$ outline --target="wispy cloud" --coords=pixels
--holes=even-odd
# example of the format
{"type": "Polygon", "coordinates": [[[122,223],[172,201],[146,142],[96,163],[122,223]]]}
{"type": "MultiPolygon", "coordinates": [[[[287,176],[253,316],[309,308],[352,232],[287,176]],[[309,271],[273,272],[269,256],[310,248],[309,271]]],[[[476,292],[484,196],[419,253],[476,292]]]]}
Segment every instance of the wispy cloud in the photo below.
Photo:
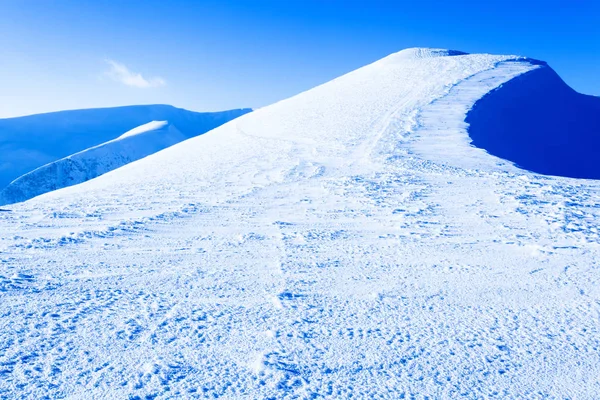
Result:
{"type": "Polygon", "coordinates": [[[158,87],[166,85],[165,80],[160,77],[156,77],[146,78],[139,73],[132,72],[123,64],[113,60],[107,59],[106,62],[109,66],[109,70],[105,74],[115,81],[119,82],[128,86],[140,88],[147,88],[158,87]]]}

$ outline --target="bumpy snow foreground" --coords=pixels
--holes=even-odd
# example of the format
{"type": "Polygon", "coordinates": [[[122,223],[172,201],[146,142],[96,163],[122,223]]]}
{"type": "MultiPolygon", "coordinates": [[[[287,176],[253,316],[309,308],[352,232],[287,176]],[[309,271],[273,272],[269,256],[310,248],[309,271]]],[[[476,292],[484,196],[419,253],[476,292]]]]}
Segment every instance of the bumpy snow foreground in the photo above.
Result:
{"type": "Polygon", "coordinates": [[[520,57],[464,54],[442,50],[407,49],[304,93],[239,118],[216,129],[80,185],[47,194],[0,212],[0,396],[42,398],[244,398],[426,398],[597,398],[600,393],[600,236],[597,228],[599,183],[589,181],[533,175],[469,145],[464,116],[478,98],[510,79],[544,65],[520,57]]]}

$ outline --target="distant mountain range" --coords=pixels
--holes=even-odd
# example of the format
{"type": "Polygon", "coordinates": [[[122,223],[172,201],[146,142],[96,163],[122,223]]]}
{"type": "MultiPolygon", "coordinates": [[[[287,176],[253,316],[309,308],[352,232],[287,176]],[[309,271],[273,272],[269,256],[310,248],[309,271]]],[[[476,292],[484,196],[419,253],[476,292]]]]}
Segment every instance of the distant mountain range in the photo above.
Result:
{"type": "Polygon", "coordinates": [[[122,107],[65,111],[0,120],[0,190],[0,203],[4,204],[24,200],[46,192],[85,181],[179,142],[206,132],[250,111],[252,109],[238,109],[220,112],[200,113],[177,108],[167,105],[142,105],[122,107]],[[139,133],[125,138],[124,133],[144,124],[139,133]],[[164,121],[156,124],[147,124],[153,121],[164,121]]]}

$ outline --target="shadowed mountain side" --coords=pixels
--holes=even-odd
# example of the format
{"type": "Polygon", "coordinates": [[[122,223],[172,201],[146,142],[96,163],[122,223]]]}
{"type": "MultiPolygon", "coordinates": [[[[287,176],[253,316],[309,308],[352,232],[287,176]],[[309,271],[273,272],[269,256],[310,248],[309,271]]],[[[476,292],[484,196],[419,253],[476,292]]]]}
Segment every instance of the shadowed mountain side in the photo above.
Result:
{"type": "Polygon", "coordinates": [[[470,124],[469,132],[473,145],[486,150],[491,154],[508,160],[523,168],[538,173],[577,178],[600,179],[600,164],[598,160],[600,153],[600,98],[577,93],[567,85],[550,67],[542,66],[513,79],[480,99],[466,117],[466,122],[470,124]]]}

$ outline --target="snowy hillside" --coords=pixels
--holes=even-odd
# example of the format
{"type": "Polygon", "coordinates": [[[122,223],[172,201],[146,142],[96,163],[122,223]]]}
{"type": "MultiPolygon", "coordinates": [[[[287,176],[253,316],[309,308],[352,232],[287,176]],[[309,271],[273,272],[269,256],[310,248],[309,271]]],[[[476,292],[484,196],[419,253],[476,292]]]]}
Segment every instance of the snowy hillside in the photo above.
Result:
{"type": "Polygon", "coordinates": [[[111,140],[131,129],[154,120],[167,120],[178,127],[178,129],[188,137],[196,136],[250,111],[249,109],[242,109],[211,113],[199,113],[164,105],[142,105],[122,107],[63,111],[8,119],[0,119],[0,190],[18,177],[44,165],[75,153],[111,140]]]}
{"type": "Polygon", "coordinates": [[[545,64],[522,57],[469,54],[432,49],[408,49],[293,97],[243,116],[218,128],[79,185],[48,193],[0,212],[0,396],[42,398],[196,398],[595,398],[600,391],[600,282],[599,182],[535,175],[471,145],[464,118],[476,102],[497,87],[537,76],[531,71],[550,71],[545,64]]]}
{"type": "Polygon", "coordinates": [[[66,157],[38,168],[18,178],[0,192],[0,205],[8,204],[26,200],[47,192],[81,183],[89,180],[180,142],[188,138],[174,126],[166,121],[153,121],[133,129],[112,140],[66,157]]]}

